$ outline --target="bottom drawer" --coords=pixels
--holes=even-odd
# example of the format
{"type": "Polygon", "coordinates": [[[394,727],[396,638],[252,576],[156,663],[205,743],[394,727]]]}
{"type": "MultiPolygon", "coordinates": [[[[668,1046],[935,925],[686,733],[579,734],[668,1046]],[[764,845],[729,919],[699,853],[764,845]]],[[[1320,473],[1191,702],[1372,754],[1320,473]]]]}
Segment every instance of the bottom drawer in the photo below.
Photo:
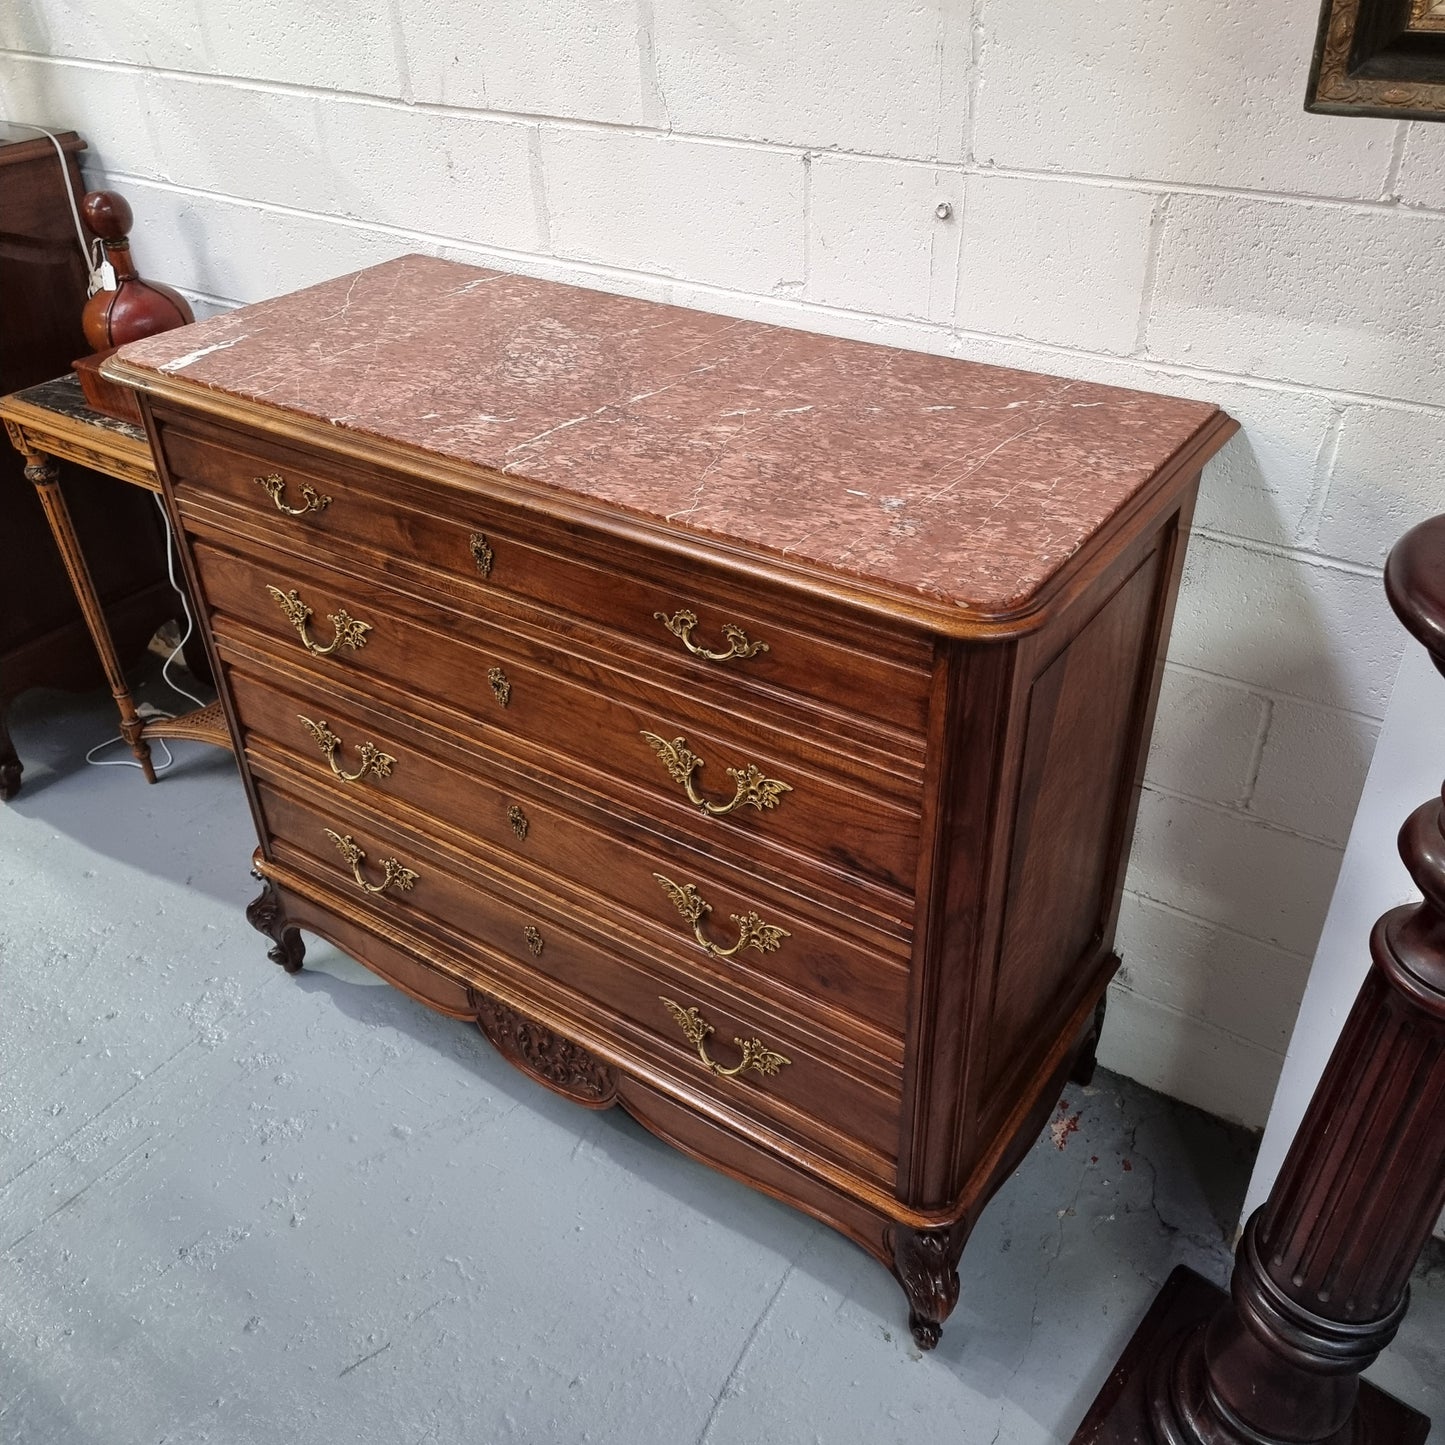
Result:
{"type": "Polygon", "coordinates": [[[669,960],[648,956],[644,944],[604,918],[569,920],[549,898],[530,895],[516,879],[476,870],[428,842],[376,824],[348,822],[341,803],[333,814],[258,777],[256,783],[271,842],[266,855],[311,886],[303,890],[343,916],[376,924],[385,936],[413,935],[418,954],[483,991],[498,984],[533,995],[577,1018],[576,1041],[716,1116],[723,1113],[745,1132],[753,1121],[877,1184],[892,1188],[895,1177],[901,1081],[860,1078],[843,1066],[831,1041],[811,1035],[805,1026],[751,1006],[741,1009],[714,982],[690,975],[669,960]]]}

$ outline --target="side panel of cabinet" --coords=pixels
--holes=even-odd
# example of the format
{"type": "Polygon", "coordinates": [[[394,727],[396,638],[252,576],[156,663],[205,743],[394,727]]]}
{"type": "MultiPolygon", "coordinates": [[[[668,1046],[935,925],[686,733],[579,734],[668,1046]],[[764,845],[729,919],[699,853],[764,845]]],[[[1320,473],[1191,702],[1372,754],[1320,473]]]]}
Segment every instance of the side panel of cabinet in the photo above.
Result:
{"type": "Polygon", "coordinates": [[[929,742],[924,864],[919,879],[910,1044],[899,1174],[900,1199],[915,1208],[973,1217],[1047,1119],[1070,1055],[1114,967],[1113,934],[1197,476],[1160,503],[1156,513],[1092,562],[1087,581],[1029,637],[940,644],[929,742]]]}

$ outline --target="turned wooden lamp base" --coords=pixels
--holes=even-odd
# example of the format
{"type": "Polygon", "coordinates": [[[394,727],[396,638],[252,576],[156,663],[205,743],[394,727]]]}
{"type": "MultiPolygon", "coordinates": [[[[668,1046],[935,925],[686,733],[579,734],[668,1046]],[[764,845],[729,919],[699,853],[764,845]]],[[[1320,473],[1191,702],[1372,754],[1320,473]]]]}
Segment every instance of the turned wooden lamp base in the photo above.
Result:
{"type": "MultiPolygon", "coordinates": [[[[1161,1371],[1167,1371],[1183,1339],[1205,1325],[1226,1299],[1226,1293],[1182,1265],[1173,1271],[1131,1339],[1071,1441],[1071,1445],[1173,1445],[1167,1433],[1160,1433],[1151,1422],[1149,1400],[1161,1371]]],[[[1340,1445],[1423,1445],[1432,1427],[1429,1418],[1362,1380],[1352,1422],[1338,1438],[1340,1445]]]]}

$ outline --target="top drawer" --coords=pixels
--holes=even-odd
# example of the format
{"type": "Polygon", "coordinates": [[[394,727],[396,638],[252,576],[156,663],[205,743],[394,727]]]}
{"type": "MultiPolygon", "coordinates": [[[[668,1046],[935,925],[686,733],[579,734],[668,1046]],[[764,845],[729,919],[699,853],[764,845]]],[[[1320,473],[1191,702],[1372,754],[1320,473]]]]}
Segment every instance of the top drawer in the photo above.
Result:
{"type": "Polygon", "coordinates": [[[181,422],[161,412],[156,420],[170,483],[183,512],[200,507],[241,513],[252,522],[285,529],[339,559],[368,556],[389,573],[455,597],[484,595],[491,606],[524,615],[540,607],[568,614],[659,652],[673,668],[756,693],[782,692],[821,701],[849,718],[865,717],[915,739],[924,734],[932,663],[931,643],[925,636],[809,608],[806,600],[773,590],[744,586],[725,574],[568,526],[565,522],[352,462],[303,451],[189,417],[181,422]]]}

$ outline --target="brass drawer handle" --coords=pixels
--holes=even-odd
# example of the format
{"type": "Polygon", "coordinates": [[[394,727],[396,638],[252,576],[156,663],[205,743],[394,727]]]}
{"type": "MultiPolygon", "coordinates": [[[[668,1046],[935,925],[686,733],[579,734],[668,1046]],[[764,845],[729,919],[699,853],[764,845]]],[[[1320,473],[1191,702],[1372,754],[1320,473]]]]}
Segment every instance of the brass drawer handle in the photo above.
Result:
{"type": "Polygon", "coordinates": [[[299,507],[292,507],[282,500],[287,484],[284,478],[277,472],[264,476],[259,476],[254,479],[271,497],[278,511],[291,516],[300,516],[310,512],[323,512],[333,501],[329,495],[321,494],[309,484],[303,484],[300,489],[305,504],[299,507]]]}
{"type": "Polygon", "coordinates": [[[350,835],[340,835],[329,828],[324,831],[333,842],[351,867],[356,882],[363,891],[373,894],[381,894],[394,886],[399,891],[410,891],[418,880],[418,875],[412,870],[401,865],[396,858],[382,859],[383,881],[379,884],[372,884],[367,882],[361,870],[367,856],[350,835]]]}
{"type": "Polygon", "coordinates": [[[544,940],[542,935],[536,927],[529,924],[524,927],[523,934],[529,950],[534,957],[540,957],[544,948],[544,940]]]}
{"type": "Polygon", "coordinates": [[[507,810],[507,817],[512,830],[517,838],[524,841],[527,836],[529,828],[529,821],[521,807],[515,803],[511,803],[507,810]]]}
{"type": "Polygon", "coordinates": [[[297,718],[310,733],[325,756],[334,775],[344,783],[356,783],[373,774],[379,778],[389,777],[397,758],[380,750],[370,742],[363,742],[357,749],[360,765],[356,772],[347,773],[337,761],[337,753],[343,746],[341,740],[330,728],[326,721],[314,722],[301,714],[297,718]]]}
{"type": "Polygon", "coordinates": [[[487,677],[491,689],[498,703],[504,708],[508,706],[512,690],[512,686],[501,667],[494,666],[488,670],[487,677]]]}
{"type": "Polygon", "coordinates": [[[709,1071],[720,1077],[733,1077],[751,1068],[764,1076],[776,1075],[781,1066],[792,1064],[791,1060],[768,1048],[757,1037],[746,1040],[735,1037],[733,1041],[742,1051],[741,1061],[733,1068],[725,1068],[707,1054],[706,1040],[715,1030],[700,1015],[697,1007],[683,1008],[670,999],[659,996],[661,1002],[668,1008],[690,1042],[696,1047],[700,1060],[709,1071]]]}
{"type": "Polygon", "coordinates": [[[678,885],[659,873],[653,873],[654,877],[692,928],[698,944],[708,953],[719,958],[730,958],[748,946],[764,954],[778,951],[783,939],[790,936],[789,930],[763,922],[757,913],[751,910],[744,916],[730,915],[731,921],[739,927],[738,942],[727,948],[720,947],[707,938],[702,929],[702,923],[712,906],[704,901],[693,884],[678,885]]]}
{"type": "Polygon", "coordinates": [[[469,538],[469,546],[478,574],[485,578],[490,576],[494,559],[494,553],[484,534],[474,531],[469,538]]]}
{"type": "Polygon", "coordinates": [[[355,619],[343,608],[327,616],[334,629],[333,642],[323,646],[313,641],[309,634],[308,624],[314,610],[300,600],[295,590],[285,592],[274,586],[268,585],[267,589],[298,633],[304,646],[316,656],[328,656],[342,646],[355,650],[365,646],[365,634],[372,629],[372,624],[355,619]]]}
{"type": "Polygon", "coordinates": [[[698,616],[690,609],[681,609],[671,617],[660,611],[654,613],[654,617],[679,639],[690,654],[714,662],[724,662],[736,657],[746,659],[771,649],[765,641],[750,642],[742,628],[732,623],[722,623],[721,629],[729,644],[727,651],[713,651],[694,642],[691,635],[698,624],[698,616]]]}
{"type": "Polygon", "coordinates": [[[685,738],[679,736],[670,742],[644,729],[641,734],[656,753],[671,777],[682,786],[689,801],[710,816],[723,816],[743,804],[762,810],[778,807],[781,794],[793,790],[790,784],[765,777],[756,765],[750,764],[741,769],[727,768],[727,773],[735,781],[735,794],[727,804],[716,804],[702,797],[694,787],[693,774],[705,764],[703,760],[688,749],[685,738]]]}

